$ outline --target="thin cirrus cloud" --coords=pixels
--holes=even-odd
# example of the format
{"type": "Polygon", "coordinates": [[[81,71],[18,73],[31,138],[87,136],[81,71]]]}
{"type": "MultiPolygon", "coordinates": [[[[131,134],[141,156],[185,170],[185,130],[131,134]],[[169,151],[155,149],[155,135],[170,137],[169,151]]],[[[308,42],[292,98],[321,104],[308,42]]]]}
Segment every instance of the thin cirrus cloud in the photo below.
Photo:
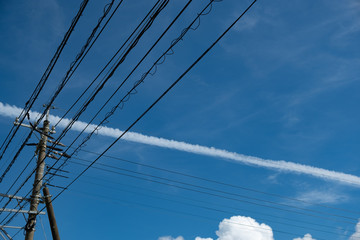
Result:
{"type": "Polygon", "coordinates": [[[304,202],[309,203],[331,204],[341,202],[345,202],[348,200],[348,196],[342,193],[338,193],[335,191],[329,189],[323,190],[317,190],[313,189],[313,190],[305,192],[303,192],[296,197],[298,199],[304,202]]]}
{"type": "MultiPolygon", "coordinates": [[[[257,167],[261,167],[274,170],[299,174],[309,175],[320,179],[332,181],[357,187],[360,187],[360,177],[353,175],[344,173],[297,163],[280,160],[271,160],[250,156],[215,148],[173,140],[151,136],[149,136],[134,132],[129,132],[121,139],[128,141],[176,150],[186,152],[202,155],[231,160],[235,162],[257,167]]],[[[15,106],[4,104],[0,102],[0,115],[13,118],[18,117],[22,109],[15,106]]],[[[117,138],[124,132],[118,129],[106,127],[103,127],[96,132],[100,135],[115,138],[117,138]]],[[[77,131],[82,131],[88,124],[84,122],[78,121],[73,125],[72,130],[77,131]]],[[[71,121],[68,119],[62,119],[58,126],[59,127],[65,127],[71,121]]],[[[58,122],[60,117],[51,115],[49,120],[52,122],[58,122]]],[[[90,126],[84,131],[88,133],[95,129],[96,125],[88,125],[90,126]]],[[[31,112],[31,116],[36,116],[40,113],[35,112],[31,112]]]]}

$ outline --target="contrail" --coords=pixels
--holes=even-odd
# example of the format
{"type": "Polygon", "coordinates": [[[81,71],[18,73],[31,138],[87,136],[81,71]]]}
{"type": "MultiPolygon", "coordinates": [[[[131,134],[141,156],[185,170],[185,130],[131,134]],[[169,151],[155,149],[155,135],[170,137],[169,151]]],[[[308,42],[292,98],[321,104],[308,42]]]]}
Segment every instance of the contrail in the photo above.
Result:
{"type": "MultiPolygon", "coordinates": [[[[360,187],[360,177],[353,175],[344,173],[301,164],[281,160],[279,161],[271,160],[250,156],[215,148],[173,140],[151,136],[149,136],[134,132],[129,132],[123,136],[123,140],[139,143],[171,149],[197,154],[221,158],[249,165],[288,172],[309,175],[325,180],[329,180],[358,187],[360,187]]],[[[15,106],[4,104],[0,102],[0,115],[15,118],[21,113],[22,109],[15,106]]],[[[106,127],[103,127],[96,132],[100,135],[117,138],[124,132],[118,129],[106,127]]],[[[77,131],[82,131],[88,123],[77,121],[71,129],[77,131]]],[[[71,121],[68,119],[63,119],[58,126],[61,127],[65,127],[71,121]]],[[[52,122],[58,122],[60,117],[51,115],[49,119],[52,122]]],[[[92,124],[87,128],[85,132],[92,132],[96,126],[92,124]]],[[[34,112],[30,112],[31,116],[36,116],[40,113],[34,112]]]]}

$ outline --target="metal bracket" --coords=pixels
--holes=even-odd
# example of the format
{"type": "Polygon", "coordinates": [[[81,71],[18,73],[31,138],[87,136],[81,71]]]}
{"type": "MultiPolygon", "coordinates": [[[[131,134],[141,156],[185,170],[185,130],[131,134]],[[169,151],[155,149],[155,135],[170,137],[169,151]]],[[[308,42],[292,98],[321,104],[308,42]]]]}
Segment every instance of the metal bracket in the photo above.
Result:
{"type": "Polygon", "coordinates": [[[35,214],[45,215],[47,213],[43,212],[31,211],[27,210],[11,209],[4,208],[0,208],[0,212],[5,212],[16,213],[20,213],[35,214]]]}

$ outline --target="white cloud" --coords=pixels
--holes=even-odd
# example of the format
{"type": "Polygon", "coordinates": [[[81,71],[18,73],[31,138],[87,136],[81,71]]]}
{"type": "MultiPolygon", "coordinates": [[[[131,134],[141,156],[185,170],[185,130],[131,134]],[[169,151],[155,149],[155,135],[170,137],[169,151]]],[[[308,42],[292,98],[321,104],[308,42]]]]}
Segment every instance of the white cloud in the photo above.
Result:
{"type": "Polygon", "coordinates": [[[164,237],[159,237],[158,240],[183,240],[185,239],[181,236],[176,237],[178,238],[174,238],[170,236],[162,236],[164,237]]]}
{"type": "Polygon", "coordinates": [[[360,219],[355,228],[355,233],[348,239],[351,240],[359,240],[360,238],[360,219]]]}
{"type": "Polygon", "coordinates": [[[242,23],[243,24],[238,23],[240,24],[235,25],[234,29],[237,31],[250,30],[254,28],[257,24],[260,18],[249,15],[242,23]]]}
{"type": "MultiPolygon", "coordinates": [[[[220,222],[218,231],[216,231],[216,235],[218,236],[218,240],[274,240],[273,236],[273,232],[270,226],[263,223],[259,223],[251,217],[239,216],[234,216],[229,219],[225,219],[221,222],[220,222]]],[[[196,237],[195,240],[214,240],[211,238],[206,238],[196,237]]]]}
{"type": "MultiPolygon", "coordinates": [[[[216,232],[217,237],[218,236],[217,240],[274,240],[273,236],[273,232],[270,226],[263,223],[259,223],[251,217],[239,216],[234,216],[229,219],[225,219],[219,223],[219,228],[216,232]]],[[[158,240],[178,240],[170,237],[162,237],[158,240]]],[[[196,237],[195,240],[213,240],[213,238],[208,238],[196,237]]],[[[179,237],[180,239],[183,240],[183,238],[179,237]]],[[[303,240],[308,240],[307,238],[303,240]]]]}
{"type": "MultiPolygon", "coordinates": [[[[259,167],[300,174],[304,174],[326,180],[330,180],[359,187],[360,187],[360,177],[353,175],[335,171],[328,170],[316,167],[281,160],[279,161],[265,159],[241,154],[220,149],[183,142],[161,138],[149,136],[134,132],[129,132],[121,139],[128,141],[166,148],[208,156],[222,158],[249,165],[259,167]]],[[[19,115],[22,109],[6,104],[0,103],[0,115],[11,117],[15,117],[19,115]]],[[[96,132],[101,135],[116,138],[120,136],[123,132],[122,130],[107,127],[103,127],[96,132]]],[[[73,125],[72,130],[81,131],[86,127],[87,123],[79,121],[73,125]]],[[[57,127],[65,127],[71,121],[68,119],[63,119],[57,127]]],[[[61,119],[56,116],[50,116],[50,122],[57,122],[61,119]]],[[[85,132],[88,133],[94,130],[95,125],[90,125],[85,132]]],[[[40,113],[35,112],[31,112],[31,116],[36,116],[40,113]]]]}
{"type": "Polygon", "coordinates": [[[317,240],[313,238],[311,238],[313,237],[309,234],[305,234],[303,238],[296,238],[293,240],[317,240]]]}
{"type": "MultiPolygon", "coordinates": [[[[234,216],[229,219],[225,219],[219,223],[219,229],[215,232],[218,237],[216,240],[274,240],[272,228],[264,223],[259,223],[254,219],[250,217],[240,216],[234,216]]],[[[360,219],[355,228],[355,233],[347,240],[356,240],[360,239],[360,219]]],[[[311,234],[307,233],[302,237],[295,238],[292,240],[316,240],[311,234]]],[[[185,240],[181,235],[177,239],[170,236],[165,236],[158,239],[159,240],[185,240]]],[[[208,238],[196,237],[195,240],[215,240],[212,238],[208,238]]]]}
{"type": "Polygon", "coordinates": [[[238,216],[234,216],[229,219],[224,219],[219,225],[219,230],[215,232],[219,238],[217,240],[273,240],[273,233],[271,227],[263,223],[260,224],[250,217],[238,216]]]}
{"type": "Polygon", "coordinates": [[[343,194],[339,194],[333,191],[329,190],[322,191],[318,190],[313,190],[299,194],[296,198],[305,202],[312,203],[327,204],[331,204],[335,203],[344,202],[348,200],[347,196],[343,194]]]}

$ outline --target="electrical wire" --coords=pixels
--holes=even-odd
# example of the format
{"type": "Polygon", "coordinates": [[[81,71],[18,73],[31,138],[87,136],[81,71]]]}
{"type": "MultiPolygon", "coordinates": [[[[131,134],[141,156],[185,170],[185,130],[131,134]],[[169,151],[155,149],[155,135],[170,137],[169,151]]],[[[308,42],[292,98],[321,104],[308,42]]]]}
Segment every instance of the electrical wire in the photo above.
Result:
{"type": "MultiPolygon", "coordinates": [[[[108,80],[112,77],[117,69],[120,65],[120,64],[124,62],[127,56],[131,51],[137,44],[145,32],[149,29],[156,18],[161,11],[165,8],[168,3],[168,0],[159,0],[154,6],[150,12],[147,16],[152,12],[152,13],[137,34],[133,39],[126,50],[123,55],[119,57],[118,61],[117,61],[104,79],[97,87],[93,92],[93,93],[72,118],[55,142],[59,142],[67,133],[73,125],[87,108],[97,95],[103,88],[108,80]]],[[[57,144],[55,143],[52,145],[54,146],[57,144]]],[[[148,17],[145,17],[144,19],[144,20],[148,17]]],[[[139,26],[142,24],[141,22],[139,26]]]]}
{"type": "MultiPolygon", "coordinates": [[[[210,2],[198,15],[187,28],[184,29],[179,37],[173,41],[171,45],[167,51],[161,56],[159,58],[149,70],[148,73],[149,73],[154,66],[159,62],[161,58],[171,50],[173,51],[172,49],[177,42],[184,37],[184,36],[189,29],[196,30],[196,29],[198,26],[195,28],[191,26],[196,22],[196,20],[200,18],[201,15],[208,15],[211,10],[211,3],[215,1],[210,1],[210,2]],[[204,13],[205,10],[208,9],[209,5],[210,7],[210,8],[207,13],[204,13]]],[[[173,23],[185,9],[188,5],[190,2],[189,0],[189,2],[182,10],[178,15],[174,21],[170,24],[166,31],[170,28],[173,23]]],[[[162,35],[156,42],[153,46],[148,52],[149,53],[150,51],[156,44],[164,34],[165,32],[162,35]]],[[[136,67],[141,63],[140,61],[136,67]]],[[[214,2],[219,2],[219,0],[218,0],[214,2]]],[[[132,72],[136,69],[135,67],[132,72]]],[[[127,79],[130,75],[126,78],[127,79]]],[[[142,61],[144,58],[141,60],[142,61]]],[[[144,77],[143,78],[144,80],[144,77]]]]}
{"type": "MultiPolygon", "coordinates": [[[[164,8],[167,5],[168,1],[164,1],[163,3],[159,5],[159,2],[161,1],[158,1],[150,11],[146,17],[144,19],[139,25],[139,26],[142,25],[144,21],[150,14],[155,8],[158,4],[158,9],[156,10],[155,11],[150,18],[150,21],[147,23],[145,23],[143,28],[144,29],[140,30],[139,37],[138,35],[132,42],[133,42],[129,48],[129,49],[117,65],[112,71],[109,76],[112,75],[121,62],[124,61],[124,60],[126,56],[129,52],[136,44],[133,44],[138,42],[140,36],[141,37],[144,32],[149,28],[156,17],[164,8]]],[[[56,141],[55,139],[55,142],[59,142],[61,138],[62,137],[58,137],[56,141]]],[[[94,96],[91,98],[90,99],[87,104],[88,104],[92,101],[94,96]]],[[[77,117],[73,117],[72,119],[75,121],[74,119],[79,118],[77,117]]],[[[65,129],[62,134],[64,137],[65,133],[64,135],[65,129]]],[[[101,90],[102,86],[98,89],[101,90]]],[[[70,122],[68,126],[72,125],[71,124],[70,122]]],[[[136,29],[133,33],[137,30],[138,29],[136,29]]],[[[124,46],[125,45],[123,45],[120,49],[124,46]]],[[[42,178],[42,180],[45,176],[45,175],[42,178]]],[[[68,131],[70,128],[67,129],[67,130],[68,131]]],[[[53,146],[56,145],[55,143],[53,146]]],[[[132,33],[131,37],[133,35],[132,33]]],[[[106,82],[102,83],[105,84],[105,83],[106,82]]],[[[52,168],[54,166],[53,164],[52,168]]],[[[32,170],[35,171],[35,170],[36,169],[32,170]]]]}
{"type": "MultiPolygon", "coordinates": [[[[68,188],[78,179],[94,164],[111,148],[138,122],[165,96],[191,69],[218,43],[225,35],[248,11],[256,2],[258,0],[254,0],[238,18],[219,36],[196,60],[174,81],[160,96],[130,125],[116,140],[112,143],[89,165],[72,181],[65,187],[68,188]]],[[[53,201],[61,195],[65,190],[61,190],[60,193],[55,196],[52,201],[53,201]]]]}
{"type": "MultiPolygon", "coordinates": [[[[88,166],[87,165],[86,169],[81,172],[72,182],[67,185],[66,189],[76,181],[80,176],[84,174],[84,172],[88,170],[102,155],[106,153],[106,151],[110,149],[117,141],[118,140],[133,126],[153,107],[172,87],[192,68],[196,63],[200,61],[203,56],[214,46],[229,29],[223,33],[219,39],[213,44],[211,46],[208,50],[204,52],[204,54],[197,59],[183,74],[179,77],[177,81],[176,81],[150,106],[134,123],[116,140],[94,161],[88,166]]],[[[246,12],[256,1],[254,1],[240,17],[237,21],[243,16],[246,12]]],[[[54,201],[57,197],[61,195],[62,191],[63,193],[65,191],[63,190],[52,200],[54,201]]],[[[231,25],[232,27],[236,22],[231,25]]]]}
{"type": "MultiPolygon", "coordinates": [[[[25,107],[20,115],[19,119],[21,119],[14,133],[12,136],[14,137],[17,131],[20,127],[25,118],[29,116],[30,109],[34,103],[40,93],[52,71],[57,61],[71,34],[74,29],[76,24],[81,16],[89,0],[84,0],[77,14],[73,20],[69,30],[65,35],[64,38],[55,55],[51,61],[47,69],[37,87],[34,92],[35,96],[31,103],[27,102],[25,107]],[[22,118],[21,115],[25,110],[26,112],[22,118]],[[39,88],[36,94],[35,91],[39,86],[39,88]],[[27,109],[26,107],[29,103],[29,107],[27,109]]],[[[53,96],[52,101],[50,101],[45,110],[39,119],[35,123],[33,128],[17,152],[14,157],[10,162],[8,166],[0,177],[0,184],[3,179],[9,171],[17,159],[23,149],[30,138],[33,132],[51,106],[52,103],[63,88],[59,87],[57,91],[53,96]]],[[[10,140],[6,146],[4,150],[0,156],[0,161],[3,156],[12,139],[11,137],[10,140]]],[[[87,46],[85,44],[82,50],[77,57],[81,57],[87,46]]],[[[78,58],[72,63],[70,68],[67,74],[71,71],[78,58]]],[[[110,9],[112,5],[111,2],[110,9]]],[[[94,36],[90,36],[91,38],[94,36]]],[[[96,33],[96,27],[95,31],[96,33]]]]}
{"type": "Polygon", "coordinates": [[[39,216],[40,221],[42,228],[42,229],[44,236],[45,240],[47,240],[46,231],[45,230],[41,216],[39,216]]]}
{"type": "MultiPolygon", "coordinates": [[[[357,221],[359,219],[346,216],[324,212],[312,209],[309,209],[298,206],[282,203],[280,203],[263,199],[256,198],[230,192],[228,192],[207,187],[200,186],[169,179],[170,178],[164,178],[153,175],[141,173],[141,172],[129,170],[124,168],[117,167],[113,165],[110,165],[101,163],[97,163],[98,165],[132,173],[141,174],[141,175],[150,176],[150,177],[169,181],[186,185],[199,188],[204,190],[208,190],[226,194],[247,199],[263,202],[284,207],[287,207],[296,209],[309,212],[322,214],[330,216],[353,220],[357,221]]],[[[75,157],[73,158],[76,159],[86,162],[91,163],[91,161],[75,157]]],[[[74,160],[70,162],[74,163],[74,160]]]]}
{"type": "MultiPolygon", "coordinates": [[[[123,85],[129,78],[143,61],[162,38],[183,13],[192,1],[193,0],[191,0],[187,2],[187,3],[163,32],[160,36],[155,42],[132,70],[127,76],[113,93],[87,124],[86,126],[78,135],[72,142],[65,151],[65,153],[66,153],[82,134],[90,125],[97,117],[100,113],[105,107],[121,88],[123,85]]],[[[98,131],[101,125],[107,122],[108,118],[110,118],[114,113],[117,108],[118,108],[119,104],[117,106],[113,107],[111,112],[107,114],[106,115],[106,116],[97,126],[81,143],[73,152],[69,155],[70,157],[77,154],[77,153],[86,142],[91,138],[94,133],[98,131]]],[[[61,166],[57,169],[61,169],[66,163],[66,161],[61,164],[61,166]]],[[[132,90],[127,93],[130,94],[136,86],[134,86],[132,90]]],[[[56,161],[53,165],[52,167],[55,166],[58,161],[56,161]]],[[[125,97],[119,102],[123,102],[126,97],[125,97]]],[[[212,3],[214,1],[210,1],[208,5],[212,3]]],[[[207,7],[203,8],[206,9],[207,7]]]]}
{"type": "MultiPolygon", "coordinates": [[[[195,28],[193,26],[196,22],[202,15],[206,15],[210,13],[212,6],[211,8],[213,2],[220,2],[218,1],[211,0],[188,26],[182,30],[180,36],[172,41],[170,47],[157,59],[146,73],[142,75],[141,79],[135,83],[131,90],[113,107],[111,111],[106,114],[104,119],[100,122],[94,130],[90,133],[87,136],[75,150],[69,155],[70,157],[77,154],[77,153],[83,146],[92,136],[96,132],[97,132],[102,125],[108,122],[108,120],[115,112],[118,108],[122,109],[122,104],[129,100],[130,95],[137,93],[136,89],[144,80],[152,70],[156,66],[164,62],[166,56],[171,50],[174,54],[173,48],[185,35],[189,29],[196,30],[199,25],[195,28]],[[208,8],[208,12],[204,13],[208,8]],[[161,63],[158,62],[164,59],[161,63]]],[[[172,25],[186,8],[190,2],[188,3],[177,16],[144,56],[133,69],[123,81],[122,83],[108,99],[98,111],[82,131],[78,135],[65,151],[66,154],[69,149],[82,134],[90,125],[100,113],[103,109],[110,101],[133,73],[145,58],[166,32],[172,25]]],[[[58,168],[61,168],[67,162],[65,162],[58,168]]],[[[52,165],[54,166],[58,161],[57,161],[52,165]]]]}
{"type": "MultiPolygon", "coordinates": [[[[233,215],[239,214],[232,211],[222,209],[225,207],[229,208],[229,206],[221,205],[195,199],[189,199],[192,201],[200,203],[202,205],[194,204],[178,200],[180,198],[187,199],[181,196],[177,196],[177,199],[171,199],[132,191],[110,187],[107,185],[97,183],[90,181],[84,181],[91,185],[99,185],[102,189],[106,188],[110,190],[115,190],[123,193],[125,192],[147,197],[163,200],[174,203],[177,203],[188,206],[202,209],[214,212],[218,212],[233,215]],[[204,203],[211,206],[212,207],[205,206],[204,203]],[[214,205],[219,206],[217,207],[213,207],[214,205]],[[222,208],[218,208],[218,207],[222,207],[222,208]]],[[[250,211],[247,209],[236,208],[232,207],[231,209],[238,211],[244,211],[249,212],[256,213],[261,215],[261,217],[256,217],[257,220],[268,222],[275,223],[290,227],[302,228],[303,229],[315,231],[338,236],[340,235],[348,237],[350,236],[347,234],[342,234],[338,232],[329,231],[316,228],[312,226],[317,224],[308,222],[295,220],[290,218],[276,216],[270,214],[266,214],[254,211],[250,211]],[[286,220],[287,222],[275,220],[267,218],[262,217],[262,215],[271,216],[269,217],[278,218],[282,220],[286,220]],[[311,227],[297,224],[289,223],[288,220],[298,223],[307,223],[311,227]]],[[[152,189],[151,192],[163,194],[170,195],[163,192],[157,192],[152,189]]],[[[334,226],[323,225],[319,226],[324,226],[334,230],[334,226]]],[[[83,190],[77,189],[73,191],[81,192],[83,190]]],[[[240,213],[243,215],[245,213],[240,213]]]]}
{"type": "MultiPolygon", "coordinates": [[[[187,4],[178,15],[174,20],[165,31],[161,36],[152,47],[148,52],[146,55],[150,52],[153,47],[157,44],[162,37],[168,30],[176,20],[182,13],[184,11],[191,1],[190,0],[187,4]]],[[[198,14],[198,17],[201,16],[202,12],[201,14],[198,14]]],[[[141,60],[142,62],[146,56],[141,60]]],[[[136,66],[137,67],[141,62],[136,66]]],[[[182,32],[182,36],[184,35],[182,32]]],[[[174,44],[173,42],[172,47],[174,44]]],[[[54,141],[56,142],[59,140],[54,141]]],[[[133,72],[135,69],[132,71],[133,72]]]]}
{"type": "MultiPolygon", "coordinates": [[[[92,166],[92,168],[100,170],[107,172],[129,177],[137,179],[144,180],[164,185],[204,194],[217,197],[249,204],[264,207],[297,214],[329,220],[339,222],[354,224],[355,223],[345,220],[340,220],[322,216],[323,215],[327,215],[333,217],[337,217],[357,221],[357,218],[350,218],[343,216],[337,216],[339,215],[319,211],[311,209],[307,209],[296,206],[274,202],[262,199],[259,199],[231,192],[226,191],[185,182],[172,179],[164,177],[160,177],[155,175],[127,169],[101,163],[95,163],[98,165],[108,167],[112,169],[108,169],[95,166],[92,166]],[[292,209],[306,211],[304,212],[297,211],[292,209]],[[145,177],[151,177],[151,180],[145,177]],[[135,176],[137,175],[143,176],[144,177],[135,176]],[[269,205],[263,203],[265,203],[271,204],[269,205]],[[323,214],[321,215],[315,215],[317,214],[323,214]],[[119,172],[119,170],[123,172],[119,172]]],[[[83,166],[88,166],[85,164],[69,160],[71,163],[83,166]]],[[[90,163],[93,161],[82,159],[80,159],[84,162],[90,163]]],[[[69,187],[67,185],[66,189],[69,187]]]]}
{"type": "MultiPolygon", "coordinates": [[[[312,202],[296,198],[286,196],[262,191],[256,189],[238,185],[233,184],[215,180],[207,178],[197,176],[181,172],[167,169],[148,164],[141,163],[134,161],[128,160],[123,158],[107,155],[103,155],[104,157],[114,159],[119,161],[128,163],[157,170],[169,173],[187,177],[194,179],[216,184],[237,189],[239,189],[251,192],[259,193],[265,195],[281,198],[287,200],[293,201],[304,204],[309,205],[327,208],[341,211],[353,214],[359,214],[358,212],[349,210],[348,209],[340,208],[328,205],[312,202]]],[[[96,155],[100,155],[100,153],[82,149],[81,151],[84,152],[96,155]]],[[[77,157],[72,157],[75,159],[84,160],[77,157]]]]}
{"type": "MultiPolygon", "coordinates": [[[[116,7],[104,25],[95,38],[94,41],[92,41],[90,45],[82,56],[77,65],[68,77],[68,79],[70,79],[72,75],[76,70],[89,51],[92,47],[103,31],[120,6],[123,1],[124,0],[121,0],[116,7]]],[[[106,15],[107,15],[108,11],[110,8],[105,6],[104,11],[104,15],[98,20],[98,24],[96,26],[93,30],[92,33],[94,33],[99,26],[99,25],[106,15]]],[[[7,192],[8,193],[28,166],[34,157],[33,155],[33,157],[28,163],[23,170],[18,176],[14,183],[12,185],[7,192]]],[[[86,42],[87,43],[89,42],[90,36],[86,42]]],[[[65,115],[60,119],[61,120],[65,115]]],[[[82,49],[84,49],[84,45],[82,49]]],[[[35,170],[32,171],[35,172],[35,170]]],[[[3,198],[0,201],[1,202],[3,198]]]]}
{"type": "MultiPolygon", "coordinates": [[[[69,76],[69,78],[71,78],[73,74],[81,63],[89,51],[97,40],[98,38],[106,27],[109,22],[117,11],[121,4],[122,4],[123,0],[121,0],[116,7],[112,13],[109,17],[97,36],[96,36],[94,40],[86,51],[77,65],[74,70],[69,76]]],[[[68,108],[64,114],[60,119],[54,126],[55,128],[59,123],[72,109],[81,98],[93,84],[96,81],[93,81],[81,95],[72,105],[70,108],[68,108]]]]}
{"type": "MultiPolygon", "coordinates": [[[[224,205],[197,199],[186,197],[182,195],[179,195],[171,191],[157,191],[153,189],[145,188],[135,185],[126,184],[122,182],[116,181],[100,178],[96,176],[91,175],[86,175],[82,176],[91,180],[97,180],[97,182],[90,181],[82,179],[79,179],[79,181],[85,183],[99,186],[110,189],[108,183],[116,184],[116,187],[111,187],[112,190],[129,192],[130,193],[136,194],[153,197],[153,196],[138,192],[121,189],[117,188],[121,185],[128,187],[132,189],[138,189],[142,191],[150,191],[153,193],[165,195],[170,196],[176,196],[177,199],[181,198],[182,199],[200,203],[203,204],[213,205],[218,207],[231,209],[237,211],[245,211],[254,214],[259,214],[265,216],[277,218],[284,220],[290,221],[294,221],[294,219],[282,216],[281,217],[276,215],[268,214],[264,212],[260,212],[248,209],[236,207],[233,207],[229,205],[224,205]],[[98,181],[102,181],[107,183],[106,185],[98,183],[98,181]]],[[[334,229],[334,226],[331,226],[313,222],[305,221],[296,218],[296,222],[325,228],[334,229]]]]}
{"type": "MultiPolygon", "coordinates": [[[[151,26],[154,21],[161,11],[165,8],[169,1],[167,0],[158,0],[157,2],[147,16],[151,15],[147,22],[144,23],[142,27],[138,33],[138,35],[133,39],[125,53],[116,64],[105,80],[95,92],[83,107],[81,108],[73,119],[74,121],[70,123],[69,122],[68,128],[63,131],[61,137],[54,141],[54,145],[56,145],[55,143],[59,141],[66,133],[79,116],[83,113],[88,105],[92,102],[96,95],[104,86],[107,80],[108,80],[112,77],[116,70],[125,59],[132,49],[136,46],[140,39],[143,35],[151,26]]],[[[33,172],[29,175],[27,179],[35,172],[36,168],[34,168],[33,172]]],[[[18,190],[20,190],[23,185],[24,185],[26,181],[25,181],[18,190]]],[[[26,196],[31,193],[31,191],[26,195],[26,196]]]]}
{"type": "MultiPolygon", "coordinates": [[[[88,193],[81,190],[71,191],[69,191],[75,193],[73,194],[78,194],[89,197],[104,200],[102,201],[109,202],[115,204],[121,203],[123,204],[135,206],[139,206],[151,209],[159,210],[167,212],[179,214],[187,216],[200,218],[209,220],[219,222],[219,219],[215,218],[211,218],[206,216],[195,214],[192,212],[185,212],[178,210],[155,206],[152,204],[146,204],[134,201],[128,201],[112,197],[110,200],[109,196],[105,196],[97,194],[92,193],[88,193]]],[[[258,229],[264,231],[266,231],[288,235],[296,236],[302,235],[297,233],[279,230],[272,228],[270,229],[259,226],[260,227],[241,223],[229,220],[226,219],[226,222],[232,224],[236,225],[240,227],[244,227],[244,229],[258,229]]],[[[233,212],[229,212],[221,210],[214,208],[209,208],[197,205],[188,204],[194,207],[198,207],[203,208],[207,210],[212,211],[228,214],[233,214],[233,212]]],[[[309,230],[313,230],[331,234],[335,234],[337,233],[332,232],[322,231],[318,229],[313,228],[309,230]]],[[[300,227],[298,226],[284,223],[285,226],[300,227]]],[[[327,240],[327,239],[316,237],[316,239],[321,240],[327,240]]],[[[347,236],[349,235],[337,234],[340,235],[347,236]]],[[[170,200],[173,201],[175,200],[170,200]]],[[[261,218],[256,218],[259,219],[261,218]]]]}
{"type": "Polygon", "coordinates": [[[258,0],[254,0],[248,7],[230,26],[211,44],[209,48],[208,48],[184,71],[173,84],[171,84],[169,88],[163,92],[163,94],[148,107],[120,136],[120,137],[115,140],[104,152],[88,166],[72,181],[67,185],[65,189],[61,190],[60,193],[55,196],[52,201],[53,201],[57,198],[70,186],[79,178],[104,154],[123,137],[124,133],[125,134],[139,121],[169,92],[187,73],[206,55],[224,36],[245,14],[255,3],[258,0]]]}
{"type": "MultiPolygon", "coordinates": [[[[128,201],[121,199],[111,198],[111,201],[108,196],[98,195],[100,194],[88,193],[77,189],[77,194],[103,200],[105,202],[116,204],[120,203],[132,206],[140,206],[146,208],[158,210],[183,215],[190,217],[195,217],[212,221],[219,222],[219,219],[202,215],[195,214],[192,212],[186,212],[178,210],[155,206],[152,204],[136,202],[137,201],[128,201]]],[[[242,229],[252,231],[250,230],[257,229],[263,231],[276,233],[288,235],[292,236],[297,237],[302,234],[286,231],[280,230],[272,228],[271,229],[259,226],[255,226],[237,222],[226,219],[226,222],[240,227],[245,227],[242,229]]],[[[328,239],[316,237],[316,239],[321,240],[328,240],[328,239]]],[[[214,210],[218,212],[215,208],[214,210]]],[[[229,214],[228,212],[224,214],[229,214]]]]}
{"type": "MultiPolygon", "coordinates": [[[[82,47],[80,51],[76,56],[73,62],[71,63],[69,68],[65,75],[58,86],[55,92],[54,92],[46,105],[47,106],[51,106],[57,97],[68,82],[70,78],[82,61],[88,52],[89,49],[90,51],[90,44],[96,40],[98,38],[94,39],[96,33],[102,22],[106,17],[110,11],[114,3],[114,0],[111,0],[111,2],[105,5],[104,9],[103,10],[103,14],[99,19],[96,25],[93,29],[90,35],[87,39],[85,43],[82,47]]],[[[39,118],[41,119],[43,118],[45,114],[39,118]]],[[[101,33],[100,33],[96,36],[98,37],[101,33]]],[[[121,1],[120,4],[122,3],[121,1]]],[[[92,47],[93,43],[91,46],[92,47]]]]}
{"type": "MultiPolygon", "coordinates": [[[[89,0],[84,0],[81,4],[79,9],[76,15],[73,19],[69,28],[64,36],[62,41],[58,47],[46,70],[43,75],[35,89],[29,99],[25,104],[25,106],[21,113],[19,117],[19,125],[12,127],[9,133],[3,142],[0,148],[2,151],[0,155],[0,162],[3,157],[11,142],[12,141],[25,118],[28,117],[29,112],[48,79],[62,52],[69,38],[80,18],[87,5],[89,0]]],[[[28,141],[33,131],[32,131],[26,139],[28,141]]],[[[12,166],[15,159],[9,164],[12,166]]],[[[3,177],[4,176],[0,177],[0,182],[2,181],[3,177]]]]}
{"type": "MultiPolygon", "coordinates": [[[[80,51],[76,56],[74,61],[70,65],[70,67],[66,73],[64,77],[49,101],[46,109],[40,118],[36,121],[35,126],[39,123],[44,116],[47,111],[55,100],[55,99],[63,88],[67,83],[72,75],[75,71],[98,38],[101,34],[104,29],[111,18],[108,19],[106,23],[95,38],[95,35],[102,22],[106,17],[110,11],[115,0],[112,0],[110,3],[106,4],[103,11],[103,15],[99,18],[97,24],[93,29],[90,35],[87,39],[85,43],[82,47],[80,51]]],[[[25,140],[13,159],[3,174],[0,178],[0,183],[14,163],[17,158],[30,137],[34,129],[33,128],[30,134],[29,134],[27,139],[25,140]]],[[[30,160],[21,173],[14,182],[11,186],[7,192],[11,189],[28,166],[31,160],[30,160]]],[[[112,17],[117,9],[118,9],[122,2],[121,0],[113,12],[111,16],[112,17]]],[[[20,186],[23,186],[29,178],[29,176],[25,182],[20,186]]],[[[0,201],[1,202],[3,198],[0,201]]]]}
{"type": "MultiPolygon", "coordinates": [[[[60,192],[60,194],[55,197],[57,197],[61,194],[60,192]]],[[[253,3],[254,3],[257,1],[255,0],[253,3]]],[[[144,115],[145,115],[144,113],[141,117],[144,115]]],[[[75,180],[76,182],[77,177],[75,180]]],[[[74,181],[70,184],[71,185],[74,181]]],[[[132,124],[131,128],[133,126],[132,124]]],[[[94,162],[91,163],[94,164],[94,162]]],[[[86,171],[88,169],[87,167],[86,171]]],[[[248,7],[248,9],[249,9],[249,8],[248,7]]],[[[172,84],[172,86],[173,86],[173,85],[172,84]]],[[[163,95],[162,94],[162,96],[163,96],[163,95]]],[[[152,104],[152,106],[153,106],[153,105],[152,104]]],[[[135,124],[134,123],[134,125],[135,125],[135,124]]],[[[105,156],[105,155],[104,154],[104,156],[105,156]]],[[[93,166],[92,165],[92,167],[93,167],[93,166]]],[[[68,186],[69,186],[69,185],[68,184],[68,186]]],[[[54,200],[55,200],[55,199],[54,198],[54,200]]],[[[318,237],[318,239],[319,239],[319,238],[318,237]]]]}
{"type": "MultiPolygon", "coordinates": [[[[101,74],[105,71],[108,66],[122,49],[124,47],[125,43],[129,41],[131,37],[132,37],[148,16],[153,9],[154,9],[155,5],[154,6],[151,11],[149,11],[145,18],[141,21],[141,23],[137,26],[133,32],[124,43],[117,51],[113,56],[103,68],[97,76],[87,87],[83,92],[75,101],[67,110],[63,116],[60,119],[54,126],[57,127],[61,120],[65,118],[66,116],[74,107],[80,100],[91,87],[96,81],[101,74]]],[[[113,13],[108,20],[105,25],[106,26],[108,22],[112,17],[122,1],[121,1],[113,13]]],[[[101,32],[103,30],[102,28],[101,32]]]]}

